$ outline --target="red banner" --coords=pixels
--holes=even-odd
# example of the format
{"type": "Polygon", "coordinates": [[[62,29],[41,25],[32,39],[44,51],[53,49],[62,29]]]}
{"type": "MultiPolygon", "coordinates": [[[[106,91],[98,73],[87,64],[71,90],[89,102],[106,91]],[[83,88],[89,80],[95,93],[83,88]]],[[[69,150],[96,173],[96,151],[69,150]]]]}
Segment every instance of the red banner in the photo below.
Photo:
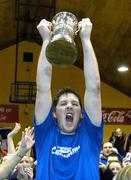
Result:
{"type": "Polygon", "coordinates": [[[119,124],[123,125],[124,124],[131,125],[131,109],[117,108],[102,108],[104,120],[105,124],[117,124],[121,125],[119,124]]]}
{"type": "Polygon", "coordinates": [[[2,122],[7,123],[7,122],[11,123],[18,122],[18,105],[4,105],[0,104],[0,124],[2,122]]]}

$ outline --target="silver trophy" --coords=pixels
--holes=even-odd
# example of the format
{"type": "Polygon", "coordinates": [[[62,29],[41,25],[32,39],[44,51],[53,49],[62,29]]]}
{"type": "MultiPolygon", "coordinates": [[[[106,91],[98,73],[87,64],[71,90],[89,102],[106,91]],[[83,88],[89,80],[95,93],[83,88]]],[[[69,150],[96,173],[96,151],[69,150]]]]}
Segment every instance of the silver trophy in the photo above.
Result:
{"type": "Polygon", "coordinates": [[[61,12],[57,14],[56,14],[52,20],[52,35],[50,39],[50,41],[46,49],[46,56],[49,62],[54,65],[61,67],[66,67],[72,64],[76,61],[77,57],[77,49],[74,40],[74,38],[78,31],[78,23],[77,19],[75,15],[69,12],[61,12]]]}

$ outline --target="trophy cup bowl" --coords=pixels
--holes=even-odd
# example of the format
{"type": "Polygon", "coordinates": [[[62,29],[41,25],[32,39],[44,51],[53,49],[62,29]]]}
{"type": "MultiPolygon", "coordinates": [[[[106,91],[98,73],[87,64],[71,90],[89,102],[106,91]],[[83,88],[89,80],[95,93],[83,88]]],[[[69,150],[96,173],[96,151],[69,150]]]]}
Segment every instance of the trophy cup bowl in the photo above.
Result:
{"type": "Polygon", "coordinates": [[[66,67],[72,64],[76,61],[77,57],[77,49],[74,40],[74,38],[78,30],[78,23],[77,19],[75,15],[69,12],[61,12],[57,14],[56,14],[52,20],[52,35],[46,49],[46,56],[49,62],[54,65],[61,67],[66,67]]]}

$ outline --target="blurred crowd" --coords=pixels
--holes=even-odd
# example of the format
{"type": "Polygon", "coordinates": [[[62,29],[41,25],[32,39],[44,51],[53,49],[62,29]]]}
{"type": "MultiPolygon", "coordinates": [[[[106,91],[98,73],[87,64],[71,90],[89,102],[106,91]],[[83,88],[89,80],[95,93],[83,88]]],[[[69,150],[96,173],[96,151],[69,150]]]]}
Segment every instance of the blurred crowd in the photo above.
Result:
{"type": "Polygon", "coordinates": [[[33,152],[34,140],[34,129],[30,127],[25,128],[25,129],[22,133],[22,135],[21,139],[16,146],[15,146],[13,138],[15,137],[20,130],[21,129],[21,125],[19,123],[15,123],[15,127],[14,128],[7,136],[7,150],[3,149],[2,148],[2,136],[0,139],[0,162],[1,160],[0,169],[0,180],[4,179],[13,180],[31,180],[35,179],[35,168],[36,162],[34,157],[35,157],[33,152]],[[12,165],[11,163],[12,161],[12,165]]]}
{"type": "MultiPolygon", "coordinates": [[[[131,134],[126,134],[122,131],[123,130],[119,128],[114,131],[109,139],[109,141],[104,143],[103,146],[100,156],[100,160],[99,164],[100,174],[101,180],[116,180],[118,176],[118,175],[124,168],[127,173],[128,173],[128,177],[127,180],[131,180],[131,134]],[[128,172],[127,170],[128,168],[128,172]]],[[[124,175],[123,180],[125,180],[126,179],[124,175]]],[[[120,177],[119,179],[121,180],[120,177]]]]}

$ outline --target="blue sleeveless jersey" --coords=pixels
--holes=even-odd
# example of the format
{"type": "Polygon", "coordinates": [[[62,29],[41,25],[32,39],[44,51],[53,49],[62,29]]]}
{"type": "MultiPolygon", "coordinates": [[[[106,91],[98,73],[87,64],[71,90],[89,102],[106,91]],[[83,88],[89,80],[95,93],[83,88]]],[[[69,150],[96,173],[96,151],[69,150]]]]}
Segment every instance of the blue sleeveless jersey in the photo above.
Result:
{"type": "Polygon", "coordinates": [[[99,180],[99,156],[102,145],[103,129],[103,120],[100,127],[97,127],[92,124],[84,109],[83,112],[84,120],[80,124],[74,135],[65,135],[61,134],[52,116],[52,110],[51,110],[45,122],[39,125],[35,125],[35,142],[37,159],[36,176],[36,180],[99,180]]]}

